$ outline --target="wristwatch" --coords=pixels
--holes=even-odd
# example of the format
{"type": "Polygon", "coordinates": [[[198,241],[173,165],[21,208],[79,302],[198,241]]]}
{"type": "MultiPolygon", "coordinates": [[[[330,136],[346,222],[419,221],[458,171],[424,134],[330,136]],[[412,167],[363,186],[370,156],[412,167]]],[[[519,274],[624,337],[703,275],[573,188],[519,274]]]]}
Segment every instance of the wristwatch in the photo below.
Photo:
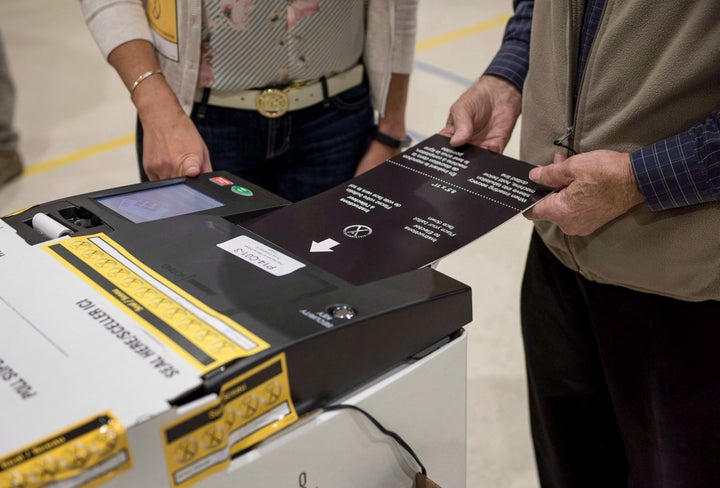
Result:
{"type": "Polygon", "coordinates": [[[412,142],[412,138],[407,135],[401,139],[390,135],[380,131],[377,126],[373,126],[371,133],[371,137],[381,143],[387,146],[394,148],[406,148],[410,146],[412,142]]]}

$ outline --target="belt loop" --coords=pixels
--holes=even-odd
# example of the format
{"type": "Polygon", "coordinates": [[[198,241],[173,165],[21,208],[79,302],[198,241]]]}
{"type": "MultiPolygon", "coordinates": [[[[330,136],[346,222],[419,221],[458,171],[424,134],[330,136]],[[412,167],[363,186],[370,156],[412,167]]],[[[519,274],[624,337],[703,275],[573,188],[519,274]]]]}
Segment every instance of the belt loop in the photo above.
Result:
{"type": "Polygon", "coordinates": [[[329,95],[329,91],[326,77],[324,76],[323,75],[320,79],[321,89],[322,87],[323,101],[323,106],[326,108],[330,106],[329,95]]]}
{"type": "Polygon", "coordinates": [[[202,97],[199,103],[196,114],[199,119],[204,119],[206,113],[211,89],[208,87],[204,87],[202,97]]]}

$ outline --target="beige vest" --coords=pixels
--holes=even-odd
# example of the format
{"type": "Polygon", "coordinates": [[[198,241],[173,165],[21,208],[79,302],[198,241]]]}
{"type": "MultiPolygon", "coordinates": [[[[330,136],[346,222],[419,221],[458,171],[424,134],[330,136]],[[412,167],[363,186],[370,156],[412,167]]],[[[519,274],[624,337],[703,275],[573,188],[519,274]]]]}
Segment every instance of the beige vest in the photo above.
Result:
{"type": "MultiPolygon", "coordinates": [[[[584,7],[584,0],[535,2],[532,29],[530,68],[523,92],[522,142],[521,159],[537,164],[548,164],[558,148],[551,143],[574,124],[574,140],[569,142],[577,152],[605,149],[628,152],[686,130],[693,125],[703,122],[709,113],[720,108],[720,4],[715,0],[675,0],[607,1],[582,81],[575,115],[572,111],[571,97],[576,71],[578,42],[584,7]]],[[[586,237],[567,237],[554,224],[538,223],[536,227],[548,247],[564,264],[591,280],[686,300],[720,300],[720,201],[653,213],[645,203],[640,205],[586,237]]]]}

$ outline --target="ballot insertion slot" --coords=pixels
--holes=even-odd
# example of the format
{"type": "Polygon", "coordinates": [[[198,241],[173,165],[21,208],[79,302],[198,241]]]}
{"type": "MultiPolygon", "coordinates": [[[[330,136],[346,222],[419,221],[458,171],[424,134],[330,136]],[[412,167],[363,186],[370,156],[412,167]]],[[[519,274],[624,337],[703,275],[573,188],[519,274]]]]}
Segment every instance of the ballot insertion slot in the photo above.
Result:
{"type": "Polygon", "coordinates": [[[104,223],[100,217],[83,207],[78,207],[74,206],[72,207],[64,208],[59,210],[59,214],[67,221],[78,227],[87,229],[99,226],[104,223]]]}

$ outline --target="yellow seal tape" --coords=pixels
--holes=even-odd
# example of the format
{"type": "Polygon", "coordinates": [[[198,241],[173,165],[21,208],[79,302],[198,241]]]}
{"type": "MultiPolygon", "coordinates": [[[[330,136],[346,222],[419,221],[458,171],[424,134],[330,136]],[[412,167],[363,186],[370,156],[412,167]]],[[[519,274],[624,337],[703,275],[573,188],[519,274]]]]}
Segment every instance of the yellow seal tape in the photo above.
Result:
{"type": "Polygon", "coordinates": [[[291,398],[285,355],[281,353],[224,385],[216,401],[175,421],[164,429],[166,459],[172,487],[183,488],[228,467],[233,456],[243,451],[297,420],[298,416],[291,398]]]}
{"type": "Polygon", "coordinates": [[[235,359],[253,355],[269,347],[267,343],[228,317],[212,309],[138,260],[120,245],[104,234],[67,238],[44,245],[45,249],[87,282],[124,310],[146,329],[171,347],[204,374],[235,359]]]}
{"type": "Polygon", "coordinates": [[[63,482],[63,486],[73,486],[94,487],[100,485],[119,473],[133,467],[129,446],[124,428],[111,413],[106,412],[94,417],[7,455],[0,459],[0,487],[31,487],[63,482]]]}

